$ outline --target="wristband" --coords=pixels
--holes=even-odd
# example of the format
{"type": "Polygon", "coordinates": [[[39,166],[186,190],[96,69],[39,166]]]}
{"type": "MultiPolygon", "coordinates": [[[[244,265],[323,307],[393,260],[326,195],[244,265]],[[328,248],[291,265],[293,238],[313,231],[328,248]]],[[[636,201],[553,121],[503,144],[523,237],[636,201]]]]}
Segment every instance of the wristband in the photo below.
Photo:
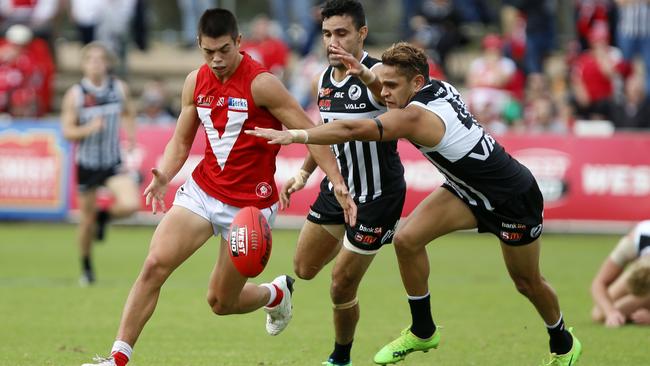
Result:
{"type": "Polygon", "coordinates": [[[295,182],[300,185],[304,186],[306,183],[311,174],[307,171],[301,168],[293,177],[295,182]]]}

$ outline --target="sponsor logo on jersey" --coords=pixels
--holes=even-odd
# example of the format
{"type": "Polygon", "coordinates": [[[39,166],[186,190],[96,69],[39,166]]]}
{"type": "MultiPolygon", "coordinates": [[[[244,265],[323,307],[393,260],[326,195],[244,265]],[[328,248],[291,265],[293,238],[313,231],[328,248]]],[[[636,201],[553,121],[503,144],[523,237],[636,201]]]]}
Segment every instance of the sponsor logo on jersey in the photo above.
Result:
{"type": "Polygon", "coordinates": [[[88,107],[96,105],[97,103],[95,96],[90,94],[85,94],[84,97],[83,107],[88,107]]]}
{"type": "Polygon", "coordinates": [[[354,238],[357,243],[363,244],[367,244],[369,245],[374,243],[377,239],[378,238],[372,235],[364,235],[360,233],[356,233],[354,238]]]}
{"type": "Polygon", "coordinates": [[[249,101],[244,98],[238,98],[228,97],[228,109],[235,111],[247,111],[248,109],[248,102],[249,101]]]}
{"type": "Polygon", "coordinates": [[[501,225],[501,227],[511,229],[525,229],[526,227],[526,225],[517,223],[510,223],[502,222],[501,225]]]}
{"type": "Polygon", "coordinates": [[[345,97],[345,92],[337,91],[339,92],[335,92],[334,97],[335,98],[340,99],[345,97]]]}
{"type": "Polygon", "coordinates": [[[349,98],[352,100],[357,100],[361,97],[362,91],[361,87],[355,84],[351,85],[348,91],[349,98]]]}
{"type": "Polygon", "coordinates": [[[515,232],[511,232],[501,231],[500,234],[501,239],[509,241],[519,241],[523,237],[523,233],[515,232]]]}
{"type": "Polygon", "coordinates": [[[322,216],[318,213],[310,209],[309,211],[309,215],[315,217],[316,219],[320,219],[321,217],[322,216]]]}
{"type": "Polygon", "coordinates": [[[542,232],[542,224],[539,224],[531,229],[530,234],[530,235],[532,238],[536,238],[540,236],[542,232]]]}
{"type": "Polygon", "coordinates": [[[345,107],[348,110],[358,110],[365,109],[366,107],[366,103],[362,103],[356,104],[352,103],[348,104],[346,102],[345,107]]]}
{"type": "Polygon", "coordinates": [[[369,227],[365,226],[362,224],[360,224],[358,230],[364,232],[368,233],[381,234],[382,230],[382,228],[380,227],[369,227]]]}
{"type": "Polygon", "coordinates": [[[223,97],[219,97],[217,101],[216,106],[221,107],[223,107],[225,103],[225,98],[223,97]]]}
{"type": "Polygon", "coordinates": [[[207,107],[211,106],[211,105],[214,100],[214,96],[207,96],[203,94],[199,94],[197,97],[196,102],[197,106],[202,107],[207,107]]]}
{"type": "Polygon", "coordinates": [[[333,89],[331,88],[321,88],[319,91],[319,97],[321,98],[326,97],[330,95],[333,89]]]}
{"type": "Polygon", "coordinates": [[[271,195],[272,191],[272,188],[268,183],[264,182],[260,182],[256,187],[256,195],[261,198],[267,198],[271,195]]]}
{"type": "Polygon", "coordinates": [[[327,99],[321,99],[318,104],[319,106],[320,111],[329,111],[331,107],[331,100],[327,99]]]}

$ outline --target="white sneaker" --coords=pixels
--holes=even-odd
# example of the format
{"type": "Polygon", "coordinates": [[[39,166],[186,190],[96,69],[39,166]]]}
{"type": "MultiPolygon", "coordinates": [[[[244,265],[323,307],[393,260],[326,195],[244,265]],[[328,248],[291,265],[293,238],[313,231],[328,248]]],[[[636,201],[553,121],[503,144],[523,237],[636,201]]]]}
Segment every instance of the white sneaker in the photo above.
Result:
{"type": "Polygon", "coordinates": [[[265,312],[267,312],[266,327],[267,332],[271,335],[277,335],[285,329],[289,323],[292,317],[292,296],[294,279],[287,275],[282,275],[275,278],[271,283],[275,285],[283,291],[283,298],[279,304],[271,308],[269,307],[264,307],[265,312]]]}
{"type": "Polygon", "coordinates": [[[93,359],[93,363],[85,363],[80,366],[116,366],[116,364],[113,357],[112,356],[106,357],[95,356],[93,359]]]}

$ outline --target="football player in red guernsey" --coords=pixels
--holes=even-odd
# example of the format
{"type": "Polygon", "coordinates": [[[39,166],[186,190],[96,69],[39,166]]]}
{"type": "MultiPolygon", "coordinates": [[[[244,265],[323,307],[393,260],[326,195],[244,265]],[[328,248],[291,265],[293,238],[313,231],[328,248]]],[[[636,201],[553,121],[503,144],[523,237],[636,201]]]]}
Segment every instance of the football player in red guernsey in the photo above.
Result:
{"type": "MultiPolygon", "coordinates": [[[[293,279],[285,275],[278,276],[270,283],[259,285],[251,283],[237,271],[228,254],[228,228],[240,208],[250,206],[258,207],[272,225],[277,212],[278,195],[274,180],[275,158],[279,148],[253,136],[246,135],[242,132],[257,127],[303,129],[314,125],[278,79],[239,49],[241,40],[235,16],[225,9],[208,9],[199,20],[198,44],[206,63],[187,76],[182,93],[182,107],[174,134],[166,147],[160,167],[152,169],[153,177],[144,194],[154,213],[165,210],[163,198],[169,181],[176,175],[186,161],[197,130],[202,124],[206,137],[205,155],[185,184],[177,191],[173,205],[154,232],[148,255],[126,301],[116,339],[108,358],[97,358],[87,366],[124,366],[131,356],[132,349],[145,324],[154,311],[162,285],[173,271],[213,236],[221,235],[220,254],[209,281],[208,302],[214,313],[221,315],[247,313],[263,307],[267,313],[266,331],[272,335],[280,334],[291,318],[291,296],[293,279]]],[[[338,199],[346,211],[347,220],[355,221],[356,210],[329,147],[308,147],[335,187],[338,199]]]]}

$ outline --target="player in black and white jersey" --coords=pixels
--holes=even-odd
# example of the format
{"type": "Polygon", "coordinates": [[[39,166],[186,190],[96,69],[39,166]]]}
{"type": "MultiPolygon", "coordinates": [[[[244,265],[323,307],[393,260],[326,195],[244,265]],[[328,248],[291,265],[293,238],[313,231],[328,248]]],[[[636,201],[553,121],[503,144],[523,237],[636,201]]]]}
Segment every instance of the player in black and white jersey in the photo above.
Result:
{"type": "Polygon", "coordinates": [[[81,81],[68,89],[63,98],[61,120],[64,137],[77,145],[75,160],[77,168],[78,194],[78,203],[80,215],[78,237],[82,266],[82,276],[79,282],[83,285],[92,284],[95,280],[91,257],[91,246],[93,235],[103,238],[103,226],[109,218],[119,218],[131,215],[139,208],[140,198],[135,180],[121,168],[120,129],[123,124],[127,133],[131,147],[135,146],[135,112],[129,97],[129,90],[125,83],[109,74],[111,63],[111,53],[102,43],[92,42],[82,49],[81,61],[83,76],[81,81]],[[101,212],[98,216],[96,205],[96,191],[99,186],[106,186],[113,194],[115,200],[108,211],[101,212]]]}
{"type": "MultiPolygon", "coordinates": [[[[320,193],[312,206],[300,234],[294,261],[296,275],[302,279],[313,279],[330,260],[337,258],[333,269],[330,295],[332,299],[335,334],[335,346],[325,365],[349,365],[351,348],[359,315],[357,292],[359,284],[375,255],[383,244],[390,243],[402,211],[405,195],[404,171],[397,150],[396,141],[376,142],[350,141],[332,145],[332,149],[351,196],[357,205],[357,223],[346,224],[343,211],[332,192],[331,184],[326,178],[321,182],[320,193]]],[[[365,23],[364,11],[360,2],[349,0],[330,0],[324,4],[321,13],[323,19],[322,32],[323,42],[328,54],[329,66],[319,76],[314,84],[320,113],[324,124],[336,124],[341,120],[353,118],[372,118],[384,112],[385,108],[372,91],[379,95],[381,86],[372,70],[379,65],[379,60],[370,57],[363,48],[368,29],[365,23]]],[[[290,194],[303,187],[305,182],[316,166],[312,159],[308,157],[299,173],[284,186],[281,196],[283,205],[287,205],[290,194]]]]}
{"type": "Polygon", "coordinates": [[[594,303],[591,315],[593,320],[603,324],[608,327],[619,327],[629,322],[638,325],[650,325],[650,219],[638,223],[627,235],[623,236],[602,264],[591,284],[591,292],[594,303]]]}
{"type": "Polygon", "coordinates": [[[307,130],[282,131],[260,130],[247,132],[283,144],[295,142],[315,144],[331,144],[354,139],[370,141],[387,141],[404,138],[412,142],[436,167],[447,178],[441,189],[437,189],[421,202],[403,222],[395,235],[394,242],[402,278],[408,297],[413,324],[398,338],[381,349],[373,360],[380,365],[398,362],[414,351],[425,351],[438,346],[440,335],[432,319],[428,286],[429,266],[426,245],[434,239],[457,230],[477,228],[479,232],[490,232],[498,237],[507,269],[518,290],[530,300],[546,324],[550,338],[551,357],[546,365],[565,366],[574,365],[581,353],[582,345],[565,327],[556,294],[540,273],[539,260],[543,215],[543,200],[536,181],[528,169],[510,156],[477,122],[468,111],[457,90],[448,83],[429,79],[426,57],[423,51],[406,43],[398,43],[382,54],[383,65],[379,72],[382,85],[382,95],[389,111],[374,119],[348,120],[307,130]]]}

